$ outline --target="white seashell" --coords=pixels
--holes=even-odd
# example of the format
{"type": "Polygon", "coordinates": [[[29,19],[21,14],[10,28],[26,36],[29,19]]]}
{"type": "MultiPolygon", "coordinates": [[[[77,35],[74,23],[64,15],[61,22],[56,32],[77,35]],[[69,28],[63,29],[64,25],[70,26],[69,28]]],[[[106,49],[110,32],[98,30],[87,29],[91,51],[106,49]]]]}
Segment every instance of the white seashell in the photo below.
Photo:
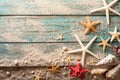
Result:
{"type": "Polygon", "coordinates": [[[108,69],[96,68],[98,69],[95,69],[91,70],[91,74],[96,75],[101,75],[105,73],[108,69]]]}
{"type": "Polygon", "coordinates": [[[120,64],[118,65],[112,69],[107,73],[106,72],[106,77],[111,78],[115,78],[115,77],[120,70],[120,64]]]}
{"type": "Polygon", "coordinates": [[[111,54],[110,54],[103,59],[99,61],[96,65],[115,65],[119,64],[119,62],[115,56],[111,54]]]}

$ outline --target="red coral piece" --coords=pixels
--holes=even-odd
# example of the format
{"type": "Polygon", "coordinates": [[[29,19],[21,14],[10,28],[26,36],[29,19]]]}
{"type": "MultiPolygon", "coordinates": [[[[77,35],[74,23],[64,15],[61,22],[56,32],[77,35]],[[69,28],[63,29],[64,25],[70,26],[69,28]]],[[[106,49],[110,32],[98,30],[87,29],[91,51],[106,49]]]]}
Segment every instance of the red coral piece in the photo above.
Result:
{"type": "Polygon", "coordinates": [[[81,79],[85,78],[84,77],[84,73],[88,72],[88,69],[86,69],[82,68],[82,66],[79,62],[76,66],[76,67],[71,66],[67,67],[72,70],[70,76],[71,77],[77,76],[78,77],[81,79]]]}

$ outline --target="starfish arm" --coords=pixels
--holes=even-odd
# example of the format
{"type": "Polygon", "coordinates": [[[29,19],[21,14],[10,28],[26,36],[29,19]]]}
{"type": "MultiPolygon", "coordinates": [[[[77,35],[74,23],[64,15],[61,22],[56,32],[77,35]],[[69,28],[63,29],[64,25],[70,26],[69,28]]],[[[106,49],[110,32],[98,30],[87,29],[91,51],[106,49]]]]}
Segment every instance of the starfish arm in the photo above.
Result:
{"type": "Polygon", "coordinates": [[[107,44],[107,46],[112,47],[110,44],[107,44]]]}
{"type": "Polygon", "coordinates": [[[108,5],[109,7],[113,6],[117,1],[118,3],[118,0],[115,0],[108,5]]]}
{"type": "Polygon", "coordinates": [[[93,32],[97,32],[97,28],[96,30],[93,26],[91,29],[93,32]]]}
{"type": "Polygon", "coordinates": [[[108,3],[104,0],[102,0],[105,7],[107,4],[108,3]]]}
{"type": "Polygon", "coordinates": [[[106,45],[103,45],[103,51],[105,51],[106,47],[106,45]]]}
{"type": "Polygon", "coordinates": [[[115,39],[115,35],[114,37],[113,35],[110,41],[111,42],[115,39]]]}
{"type": "Polygon", "coordinates": [[[93,10],[90,11],[91,13],[103,10],[107,9],[105,8],[107,7],[103,7],[101,8],[100,8],[93,10]]]}
{"type": "Polygon", "coordinates": [[[85,35],[89,33],[90,31],[89,27],[88,29],[87,27],[84,32],[85,35]]]}
{"type": "Polygon", "coordinates": [[[94,22],[93,21],[93,26],[95,26],[101,23],[98,21],[94,22]]]}
{"type": "Polygon", "coordinates": [[[109,9],[106,8],[106,15],[107,23],[110,24],[109,15],[109,9]]]}
{"type": "Polygon", "coordinates": [[[113,35],[115,33],[113,32],[107,32],[111,35],[113,35]]]}
{"type": "Polygon", "coordinates": [[[86,24],[86,22],[81,21],[80,23],[85,27],[87,27],[86,24]]]}
{"type": "Polygon", "coordinates": [[[110,39],[109,37],[106,41],[108,42],[110,39]]]}
{"type": "Polygon", "coordinates": [[[100,36],[100,38],[103,42],[105,40],[100,36]]]}
{"type": "Polygon", "coordinates": [[[100,58],[92,52],[88,50],[87,51],[88,53],[98,59],[100,58]]]}
{"type": "Polygon", "coordinates": [[[89,48],[93,42],[94,42],[97,37],[96,35],[87,45],[86,48],[89,48]]]}
{"type": "Polygon", "coordinates": [[[75,37],[79,43],[82,48],[84,47],[84,46],[78,36],[75,34],[75,37]]]}
{"type": "Polygon", "coordinates": [[[116,11],[111,8],[108,9],[115,14],[120,16],[120,13],[116,11]]]}
{"type": "Polygon", "coordinates": [[[66,52],[67,53],[69,54],[73,53],[77,53],[82,51],[82,49],[76,49],[78,50],[74,50],[66,52]]]}
{"type": "Polygon", "coordinates": [[[87,18],[87,22],[89,23],[93,22],[92,21],[89,16],[85,17],[87,18]]]}
{"type": "Polygon", "coordinates": [[[86,52],[84,51],[83,50],[82,55],[81,62],[82,66],[85,66],[85,62],[86,52]]]}
{"type": "Polygon", "coordinates": [[[99,44],[96,45],[99,46],[103,45],[103,43],[99,43],[99,44]]]}
{"type": "Polygon", "coordinates": [[[117,33],[117,27],[115,27],[114,32],[115,33],[117,33]]]}

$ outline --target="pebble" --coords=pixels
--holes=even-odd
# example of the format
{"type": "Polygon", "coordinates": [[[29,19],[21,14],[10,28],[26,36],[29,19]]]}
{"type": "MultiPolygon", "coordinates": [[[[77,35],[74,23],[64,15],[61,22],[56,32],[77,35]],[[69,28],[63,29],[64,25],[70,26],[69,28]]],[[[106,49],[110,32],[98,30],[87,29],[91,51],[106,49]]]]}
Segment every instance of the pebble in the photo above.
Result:
{"type": "Polygon", "coordinates": [[[10,76],[11,73],[8,71],[6,73],[7,76],[10,76]]]}
{"type": "Polygon", "coordinates": [[[25,64],[28,64],[28,61],[24,61],[25,64]]]}
{"type": "Polygon", "coordinates": [[[31,74],[34,74],[35,72],[36,71],[31,71],[31,74]]]}
{"type": "Polygon", "coordinates": [[[67,47],[63,47],[63,51],[68,51],[67,47]]]}
{"type": "Polygon", "coordinates": [[[17,67],[18,65],[18,61],[16,60],[15,59],[14,63],[17,67]]]}

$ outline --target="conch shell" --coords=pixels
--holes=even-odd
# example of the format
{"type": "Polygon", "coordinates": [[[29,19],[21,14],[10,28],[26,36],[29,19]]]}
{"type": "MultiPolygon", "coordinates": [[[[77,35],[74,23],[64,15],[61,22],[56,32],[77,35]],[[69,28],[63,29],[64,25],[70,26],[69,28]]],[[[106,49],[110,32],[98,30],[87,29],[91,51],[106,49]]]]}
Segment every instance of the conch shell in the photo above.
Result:
{"type": "Polygon", "coordinates": [[[107,56],[101,60],[96,64],[97,66],[102,65],[109,65],[107,66],[112,65],[114,66],[119,64],[119,62],[115,56],[111,54],[107,54],[109,55],[107,56]]]}
{"type": "Polygon", "coordinates": [[[91,69],[91,74],[96,75],[101,75],[105,73],[108,69],[97,68],[92,70],[91,69]]]}
{"type": "Polygon", "coordinates": [[[111,78],[115,78],[115,76],[119,73],[120,69],[120,64],[118,65],[112,69],[107,73],[106,72],[106,77],[111,78]]]}

